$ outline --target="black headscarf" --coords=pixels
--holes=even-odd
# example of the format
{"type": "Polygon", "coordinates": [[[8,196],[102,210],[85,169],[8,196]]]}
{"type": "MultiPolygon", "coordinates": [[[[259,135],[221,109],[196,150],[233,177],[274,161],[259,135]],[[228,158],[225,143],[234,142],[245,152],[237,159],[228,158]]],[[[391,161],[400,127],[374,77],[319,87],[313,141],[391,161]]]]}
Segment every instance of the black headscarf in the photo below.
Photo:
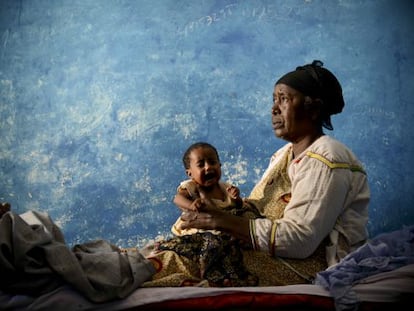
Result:
{"type": "Polygon", "coordinates": [[[322,116],[322,126],[330,130],[333,130],[330,117],[331,115],[341,113],[344,106],[344,101],[342,93],[342,88],[336,77],[328,70],[322,67],[323,63],[319,60],[315,60],[310,64],[297,67],[295,71],[290,72],[281,77],[275,84],[285,84],[295,89],[303,94],[312,98],[319,98],[322,102],[322,106],[321,110],[322,116]]]}

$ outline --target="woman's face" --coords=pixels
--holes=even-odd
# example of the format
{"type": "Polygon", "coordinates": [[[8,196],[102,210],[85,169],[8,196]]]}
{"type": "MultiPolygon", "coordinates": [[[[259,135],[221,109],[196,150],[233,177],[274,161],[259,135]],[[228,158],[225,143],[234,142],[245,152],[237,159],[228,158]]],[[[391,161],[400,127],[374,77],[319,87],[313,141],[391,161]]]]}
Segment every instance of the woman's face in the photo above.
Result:
{"type": "Polygon", "coordinates": [[[276,136],[283,139],[294,143],[299,141],[314,131],[315,125],[308,110],[305,109],[305,96],[298,91],[284,84],[276,84],[274,88],[272,112],[272,126],[276,136]]]}

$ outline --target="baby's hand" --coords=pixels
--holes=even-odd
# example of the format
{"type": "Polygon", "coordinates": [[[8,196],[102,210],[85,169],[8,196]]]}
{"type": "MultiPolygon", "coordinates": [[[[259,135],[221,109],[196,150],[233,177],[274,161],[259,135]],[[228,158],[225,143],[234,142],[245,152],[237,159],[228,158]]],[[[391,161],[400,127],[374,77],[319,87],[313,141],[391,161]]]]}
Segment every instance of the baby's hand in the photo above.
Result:
{"type": "Polygon", "coordinates": [[[239,188],[238,188],[234,186],[231,186],[226,189],[229,195],[232,199],[237,199],[239,197],[240,193],[240,192],[239,188]]]}
{"type": "Polygon", "coordinates": [[[198,198],[194,200],[191,205],[190,208],[193,211],[200,211],[204,205],[203,200],[199,198],[198,198]]]}

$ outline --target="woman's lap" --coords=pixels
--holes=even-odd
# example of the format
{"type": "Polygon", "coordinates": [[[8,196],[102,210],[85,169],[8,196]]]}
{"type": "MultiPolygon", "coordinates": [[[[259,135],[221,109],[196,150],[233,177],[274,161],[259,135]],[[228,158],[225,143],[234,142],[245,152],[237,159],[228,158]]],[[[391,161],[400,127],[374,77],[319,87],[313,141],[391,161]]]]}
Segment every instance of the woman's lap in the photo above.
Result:
{"type": "MultiPolygon", "coordinates": [[[[275,286],[307,283],[308,281],[292,270],[290,267],[294,267],[295,270],[300,272],[300,274],[314,276],[317,272],[326,269],[326,264],[321,252],[317,252],[309,258],[305,259],[285,259],[282,261],[272,257],[266,253],[250,250],[243,250],[243,259],[245,266],[250,273],[258,278],[258,282],[257,286],[275,286]],[[289,268],[286,263],[290,266],[289,268]]],[[[157,272],[151,280],[144,283],[142,287],[168,287],[191,286],[211,286],[208,282],[200,277],[200,269],[198,263],[179,255],[172,251],[161,251],[147,256],[147,258],[153,262],[157,272]]]]}

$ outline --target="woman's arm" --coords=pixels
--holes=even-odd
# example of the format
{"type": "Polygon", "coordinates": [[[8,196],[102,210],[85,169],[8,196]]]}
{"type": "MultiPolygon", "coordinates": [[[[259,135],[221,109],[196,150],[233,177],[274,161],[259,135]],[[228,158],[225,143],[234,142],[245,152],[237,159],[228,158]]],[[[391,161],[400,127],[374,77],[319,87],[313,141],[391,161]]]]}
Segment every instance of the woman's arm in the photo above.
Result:
{"type": "Polygon", "coordinates": [[[184,212],[181,217],[184,221],[183,228],[213,229],[226,232],[242,240],[250,242],[256,250],[269,251],[274,255],[293,258],[305,258],[311,254],[332,229],[344,205],[345,196],[349,187],[348,180],[350,172],[339,170],[332,171],[321,163],[315,162],[315,167],[302,176],[299,181],[294,182],[291,201],[286,208],[284,218],[274,221],[264,218],[252,220],[228,214],[215,207],[213,203],[206,199],[203,199],[205,205],[199,213],[184,212]]]}

